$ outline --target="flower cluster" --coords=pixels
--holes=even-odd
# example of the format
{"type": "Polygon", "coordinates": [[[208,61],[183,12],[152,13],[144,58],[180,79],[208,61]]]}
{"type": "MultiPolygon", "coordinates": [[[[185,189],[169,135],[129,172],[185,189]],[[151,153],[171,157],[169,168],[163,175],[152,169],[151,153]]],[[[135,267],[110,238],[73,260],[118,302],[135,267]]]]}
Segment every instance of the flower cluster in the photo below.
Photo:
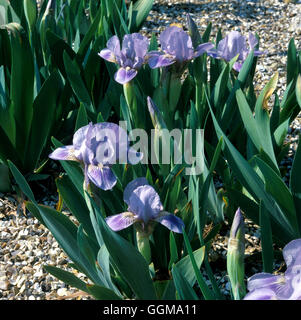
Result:
{"type": "Polygon", "coordinates": [[[301,239],[297,239],[292,241],[285,246],[283,250],[283,256],[286,263],[287,269],[283,275],[275,275],[268,273],[258,273],[248,279],[248,287],[249,293],[243,298],[246,300],[301,300],[301,239]]]}
{"type": "Polygon", "coordinates": [[[177,70],[183,71],[186,67],[187,63],[205,53],[214,58],[219,59],[223,59],[228,62],[238,55],[237,61],[234,64],[233,69],[239,72],[244,62],[251,50],[253,50],[256,57],[265,53],[256,49],[258,41],[254,34],[249,33],[247,46],[247,39],[237,31],[232,31],[223,39],[218,44],[217,48],[210,42],[200,44],[194,48],[191,37],[180,26],[170,26],[163,31],[160,35],[159,40],[161,47],[161,51],[152,51],[148,52],[149,40],[138,33],[129,34],[124,36],[121,51],[120,42],[117,36],[114,36],[107,41],[107,48],[100,51],[99,55],[107,61],[116,63],[120,68],[115,74],[115,80],[121,84],[129,83],[137,74],[139,69],[146,63],[153,69],[161,67],[168,67],[175,64],[177,70]]]}
{"type": "Polygon", "coordinates": [[[115,74],[115,80],[121,84],[124,84],[130,81],[136,76],[138,71],[144,64],[148,63],[151,68],[167,67],[173,64],[177,64],[183,66],[188,62],[213,48],[213,43],[206,43],[199,45],[194,51],[191,38],[181,27],[175,26],[170,26],[160,35],[160,42],[162,51],[152,51],[148,52],[149,41],[145,36],[135,33],[124,36],[122,44],[122,51],[120,48],[120,42],[117,36],[114,36],[108,40],[106,48],[100,51],[99,55],[106,60],[118,64],[120,68],[115,74]]]}

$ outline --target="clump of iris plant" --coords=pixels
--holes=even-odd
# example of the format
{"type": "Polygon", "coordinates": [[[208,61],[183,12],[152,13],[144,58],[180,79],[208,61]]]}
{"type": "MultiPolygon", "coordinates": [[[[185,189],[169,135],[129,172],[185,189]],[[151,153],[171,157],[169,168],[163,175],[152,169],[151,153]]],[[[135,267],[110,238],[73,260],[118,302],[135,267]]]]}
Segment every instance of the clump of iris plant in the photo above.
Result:
{"type": "Polygon", "coordinates": [[[213,49],[213,44],[209,42],[201,44],[194,48],[191,37],[179,26],[170,26],[163,31],[160,35],[159,41],[160,41],[162,51],[150,51],[148,54],[148,63],[151,68],[167,67],[174,64],[177,71],[181,73],[186,66],[191,60],[196,58],[205,53],[213,49]]]}
{"type": "Polygon", "coordinates": [[[117,181],[116,177],[111,168],[117,161],[125,163],[128,161],[132,163],[136,163],[140,161],[142,157],[142,154],[137,152],[133,148],[129,147],[129,139],[124,129],[113,123],[105,122],[104,123],[90,124],[79,129],[75,133],[73,137],[73,144],[55,149],[48,157],[55,160],[70,160],[80,162],[82,165],[85,177],[85,188],[89,186],[90,181],[98,187],[104,190],[108,190],[113,188],[117,181]]]}
{"type": "Polygon", "coordinates": [[[153,231],[155,226],[155,223],[158,222],[172,231],[178,233],[182,233],[182,229],[184,226],[184,222],[178,217],[170,213],[163,210],[163,206],[161,202],[158,194],[152,186],[150,186],[146,178],[142,177],[134,180],[128,184],[124,190],[123,200],[128,206],[127,211],[122,213],[110,216],[106,218],[106,222],[113,231],[119,231],[128,227],[134,224],[137,232],[137,240],[138,248],[149,263],[151,258],[150,253],[149,237],[153,231]]]}
{"type": "Polygon", "coordinates": [[[121,48],[119,39],[116,35],[110,38],[107,43],[107,48],[100,51],[99,56],[108,61],[118,64],[120,68],[118,70],[115,74],[114,78],[117,82],[121,84],[125,84],[131,81],[137,75],[138,71],[143,65],[146,61],[145,60],[149,45],[149,40],[144,36],[138,33],[134,33],[125,35],[122,42],[122,48],[121,48]]]}
{"type": "Polygon", "coordinates": [[[301,239],[296,239],[287,244],[283,249],[283,255],[287,268],[284,274],[280,275],[275,275],[268,273],[259,273],[249,278],[247,287],[249,292],[244,299],[247,300],[301,300],[301,239]]]}
{"type": "Polygon", "coordinates": [[[238,55],[237,61],[233,64],[233,69],[238,72],[241,70],[243,64],[251,50],[254,50],[254,56],[258,56],[264,54],[262,51],[256,50],[256,48],[258,41],[255,35],[249,32],[248,39],[248,45],[247,40],[245,36],[243,36],[240,32],[236,31],[232,31],[223,39],[218,43],[217,49],[210,50],[207,54],[215,58],[223,59],[228,62],[238,55]]]}

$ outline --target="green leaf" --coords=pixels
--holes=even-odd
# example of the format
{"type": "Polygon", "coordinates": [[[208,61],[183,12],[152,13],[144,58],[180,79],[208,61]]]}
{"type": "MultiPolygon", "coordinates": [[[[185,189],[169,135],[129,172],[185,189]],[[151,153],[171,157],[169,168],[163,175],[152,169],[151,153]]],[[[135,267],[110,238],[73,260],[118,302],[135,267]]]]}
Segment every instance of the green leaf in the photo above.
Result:
{"type": "Polygon", "coordinates": [[[137,31],[141,28],[140,27],[147,17],[149,13],[152,8],[154,1],[152,0],[139,0],[135,2],[133,6],[133,11],[132,16],[133,14],[132,22],[133,20],[132,26],[133,24],[133,30],[130,32],[137,31]]]}
{"type": "Polygon", "coordinates": [[[34,76],[34,68],[32,52],[25,31],[22,26],[16,23],[11,23],[4,26],[9,31],[11,43],[12,63],[10,89],[11,111],[14,115],[16,123],[16,147],[19,154],[25,157],[25,152],[29,136],[33,113],[33,98],[34,76]]]}
{"type": "Polygon", "coordinates": [[[297,149],[294,158],[290,176],[290,189],[292,193],[295,205],[296,210],[299,229],[300,233],[301,231],[301,181],[300,177],[301,167],[301,153],[300,138],[299,136],[299,141],[297,149]]]}
{"type": "Polygon", "coordinates": [[[89,29],[82,40],[80,46],[78,50],[76,59],[78,63],[82,63],[86,54],[88,48],[92,40],[95,36],[97,34],[97,30],[100,24],[101,18],[102,17],[103,5],[101,4],[91,25],[89,28],[89,29]]]}
{"type": "Polygon", "coordinates": [[[297,80],[295,89],[297,101],[299,105],[300,109],[301,107],[301,76],[299,73],[297,80]]]}
{"type": "MultiPolygon", "coordinates": [[[[189,255],[187,255],[179,261],[175,265],[179,271],[183,276],[191,287],[194,285],[197,279],[194,270],[194,268],[189,255]]],[[[201,247],[193,252],[193,254],[196,264],[197,268],[200,268],[202,264],[204,257],[205,251],[205,247],[201,247]]]]}
{"type": "Polygon", "coordinates": [[[67,207],[81,224],[82,224],[85,230],[91,237],[95,236],[93,227],[89,218],[88,209],[83,197],[76,188],[68,176],[65,175],[56,179],[56,184],[58,191],[67,207]]]}
{"type": "Polygon", "coordinates": [[[181,272],[175,264],[172,270],[173,280],[177,291],[179,295],[181,300],[199,300],[198,297],[192,287],[181,273],[181,272]]]}
{"type": "Polygon", "coordinates": [[[77,115],[75,127],[74,131],[76,131],[80,128],[89,124],[87,113],[83,103],[81,103],[80,106],[79,110],[78,108],[78,113],[77,115]]]}
{"type": "Polygon", "coordinates": [[[297,63],[297,54],[294,38],[292,38],[289,43],[287,55],[287,79],[286,83],[289,84],[293,79],[294,81],[297,71],[297,67],[296,69],[297,63]]]}
{"type": "Polygon", "coordinates": [[[292,195],[290,191],[282,179],[276,174],[274,170],[258,157],[255,157],[255,161],[263,175],[265,182],[265,189],[268,193],[272,195],[279,205],[285,212],[287,218],[294,229],[298,232],[297,223],[296,213],[295,209],[292,195]]]}
{"type": "MultiPolygon", "coordinates": [[[[228,139],[219,126],[217,122],[213,112],[211,106],[210,106],[210,110],[213,121],[218,137],[223,137],[225,143],[224,146],[224,152],[226,156],[230,166],[234,172],[237,177],[245,188],[249,191],[256,200],[262,199],[267,209],[273,216],[278,223],[278,227],[283,230],[283,238],[289,239],[293,239],[299,235],[296,232],[286,216],[279,207],[269,195],[265,192],[263,183],[261,179],[251,167],[250,165],[235,148],[232,144],[228,139]]],[[[209,99],[207,99],[208,103],[210,104],[209,99]]]]}
{"type": "Polygon", "coordinates": [[[61,247],[74,263],[76,263],[84,272],[95,284],[103,285],[103,281],[99,277],[96,271],[96,265],[91,265],[87,259],[80,251],[77,242],[77,231],[78,229],[74,223],[70,221],[68,217],[61,213],[49,207],[42,205],[37,205],[38,208],[45,224],[61,247]]]}
{"type": "Polygon", "coordinates": [[[261,200],[260,205],[260,216],[261,240],[262,251],[263,267],[263,271],[265,272],[272,273],[273,271],[273,262],[274,258],[273,253],[273,243],[271,226],[270,221],[269,214],[261,200]]]}
{"type": "Polygon", "coordinates": [[[89,94],[81,77],[79,68],[76,62],[71,60],[69,56],[65,51],[63,54],[64,63],[66,72],[67,73],[67,77],[73,90],[73,91],[80,102],[81,102],[85,105],[86,109],[92,112],[93,113],[94,112],[94,108],[89,94]]]}
{"type": "Polygon", "coordinates": [[[98,300],[120,300],[122,299],[118,296],[111,290],[102,286],[96,285],[86,285],[86,290],[98,300]]]}
{"type": "Polygon", "coordinates": [[[177,262],[178,258],[177,246],[175,238],[173,232],[170,232],[169,242],[170,246],[170,254],[169,269],[171,269],[173,264],[177,262]]]}
{"type": "Polygon", "coordinates": [[[46,271],[54,276],[58,279],[69,285],[85,292],[90,293],[86,286],[86,283],[81,280],[73,274],[72,273],[53,266],[47,265],[42,267],[46,270],[46,271]]]}
{"type": "Polygon", "coordinates": [[[28,145],[26,155],[26,167],[32,169],[36,168],[38,164],[39,159],[44,147],[48,141],[49,134],[54,124],[55,115],[54,116],[57,105],[57,102],[59,98],[63,88],[63,84],[60,76],[58,71],[54,71],[47,79],[44,83],[42,87],[34,101],[33,108],[33,114],[32,123],[29,140],[30,138],[30,142],[28,145]]]}
{"type": "Polygon", "coordinates": [[[37,1],[35,0],[24,0],[24,11],[28,25],[31,31],[32,32],[34,28],[37,16],[37,1]]]}
{"type": "Polygon", "coordinates": [[[17,183],[25,195],[35,204],[37,204],[33,193],[31,189],[23,175],[20,172],[16,166],[9,160],[8,163],[10,169],[17,183]]]}

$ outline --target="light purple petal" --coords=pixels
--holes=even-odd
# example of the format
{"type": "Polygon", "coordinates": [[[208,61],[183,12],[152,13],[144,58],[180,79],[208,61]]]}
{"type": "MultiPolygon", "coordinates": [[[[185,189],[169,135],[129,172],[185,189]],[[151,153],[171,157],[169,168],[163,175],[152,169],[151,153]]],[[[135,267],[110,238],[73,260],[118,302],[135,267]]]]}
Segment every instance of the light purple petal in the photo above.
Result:
{"type": "Polygon", "coordinates": [[[133,69],[121,68],[115,73],[114,77],[115,81],[116,81],[121,84],[124,84],[130,82],[137,74],[137,70],[133,69]]]}
{"type": "Polygon", "coordinates": [[[257,46],[258,42],[257,38],[256,37],[253,33],[249,32],[248,39],[249,45],[251,49],[253,49],[257,46]]]}
{"type": "Polygon", "coordinates": [[[138,57],[144,59],[145,56],[148,50],[149,45],[149,41],[148,38],[138,33],[134,33],[132,34],[128,34],[124,36],[122,46],[122,51],[125,52],[129,52],[129,51],[136,57],[138,57]],[[128,51],[125,50],[130,50],[128,51]]]}
{"type": "Polygon", "coordinates": [[[130,203],[130,197],[135,189],[136,189],[141,186],[148,185],[150,185],[145,177],[139,177],[129,183],[124,190],[123,200],[129,205],[130,203]]]}
{"type": "Polygon", "coordinates": [[[169,55],[167,55],[161,52],[151,52],[149,55],[148,62],[149,66],[153,69],[161,67],[166,67],[175,63],[176,62],[175,58],[169,55]]]}
{"type": "Polygon", "coordinates": [[[249,292],[244,298],[244,300],[277,300],[277,297],[274,291],[268,288],[262,288],[249,292]]]}
{"type": "Polygon", "coordinates": [[[175,26],[166,28],[161,34],[160,37],[160,41],[162,50],[171,55],[176,57],[175,58],[178,62],[182,62],[190,60],[193,58],[194,51],[191,38],[183,29],[175,26]]]}
{"type": "Polygon", "coordinates": [[[108,167],[102,167],[91,165],[88,166],[87,174],[90,181],[103,190],[108,190],[112,189],[115,185],[117,181],[117,180],[112,170],[108,167]]]}
{"type": "Polygon", "coordinates": [[[243,216],[240,210],[240,208],[238,208],[235,214],[232,224],[230,232],[230,238],[236,238],[237,234],[237,233],[239,230],[239,228],[242,232],[244,228],[244,221],[243,216]]]}
{"type": "Polygon", "coordinates": [[[208,53],[208,52],[212,53],[213,52],[212,50],[214,49],[214,45],[212,43],[208,42],[206,43],[201,44],[196,48],[196,52],[194,53],[194,57],[197,57],[203,54],[204,53],[208,53]]]}
{"type": "Polygon", "coordinates": [[[99,56],[108,61],[111,62],[115,63],[116,62],[116,58],[112,51],[111,51],[108,49],[104,49],[99,52],[99,56]]]}
{"type": "Polygon", "coordinates": [[[232,59],[238,54],[239,54],[239,59],[241,60],[248,54],[249,50],[248,50],[245,37],[240,34],[240,33],[236,31],[232,31],[223,39],[218,43],[218,52],[221,58],[226,59],[224,60],[229,61],[232,59]]]}
{"type": "Polygon", "coordinates": [[[73,145],[69,145],[67,146],[61,147],[54,150],[49,156],[49,158],[56,160],[69,160],[78,161],[78,160],[75,156],[74,152],[74,148],[73,145]]]}
{"type": "Polygon", "coordinates": [[[212,57],[213,58],[218,59],[216,58],[221,58],[218,51],[214,48],[211,49],[207,51],[207,55],[212,57]]]}
{"type": "Polygon", "coordinates": [[[159,222],[170,230],[177,233],[182,233],[182,229],[185,227],[184,223],[182,219],[170,213],[164,211],[159,214],[161,215],[154,220],[158,222],[159,222]]]}
{"type": "Polygon", "coordinates": [[[285,280],[283,276],[279,275],[273,275],[269,273],[258,273],[249,278],[247,286],[249,291],[253,291],[254,290],[265,287],[269,287],[273,288],[278,287],[281,283],[285,282],[285,280]]]}
{"type": "Polygon", "coordinates": [[[119,231],[128,227],[132,225],[137,219],[136,219],[135,215],[130,212],[123,212],[123,213],[111,216],[110,216],[105,219],[110,228],[114,231],[119,231]]]}
{"type": "Polygon", "coordinates": [[[237,62],[235,62],[233,66],[233,69],[238,72],[240,72],[240,71],[242,67],[243,63],[237,62]]]}
{"type": "Polygon", "coordinates": [[[107,43],[107,47],[116,57],[120,57],[120,43],[119,38],[115,35],[109,39],[107,43]]]}
{"type": "Polygon", "coordinates": [[[129,198],[129,205],[128,210],[136,215],[138,219],[143,221],[144,223],[148,223],[149,220],[154,219],[158,216],[159,212],[162,211],[163,207],[160,200],[159,196],[153,187],[149,185],[145,185],[143,186],[139,186],[138,188],[134,189],[132,193],[129,198]]]}
{"type": "Polygon", "coordinates": [[[287,271],[291,272],[290,271],[291,267],[292,267],[296,265],[301,265],[301,239],[297,239],[288,243],[283,249],[283,256],[287,266],[287,271]]]}

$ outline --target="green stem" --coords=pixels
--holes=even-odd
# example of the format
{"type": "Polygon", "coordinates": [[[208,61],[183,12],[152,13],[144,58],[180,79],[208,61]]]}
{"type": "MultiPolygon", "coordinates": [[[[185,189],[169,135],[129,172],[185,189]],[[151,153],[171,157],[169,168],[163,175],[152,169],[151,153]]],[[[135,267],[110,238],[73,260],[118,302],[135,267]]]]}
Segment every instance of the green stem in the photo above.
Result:
{"type": "Polygon", "coordinates": [[[133,82],[131,81],[123,85],[123,88],[126,101],[128,106],[130,110],[132,121],[135,126],[136,127],[143,128],[138,111],[136,95],[135,94],[135,87],[133,82]]]}
{"type": "Polygon", "coordinates": [[[149,265],[151,262],[151,250],[149,240],[149,236],[146,234],[142,232],[137,231],[136,235],[137,239],[137,244],[139,252],[141,253],[149,265]]]}

